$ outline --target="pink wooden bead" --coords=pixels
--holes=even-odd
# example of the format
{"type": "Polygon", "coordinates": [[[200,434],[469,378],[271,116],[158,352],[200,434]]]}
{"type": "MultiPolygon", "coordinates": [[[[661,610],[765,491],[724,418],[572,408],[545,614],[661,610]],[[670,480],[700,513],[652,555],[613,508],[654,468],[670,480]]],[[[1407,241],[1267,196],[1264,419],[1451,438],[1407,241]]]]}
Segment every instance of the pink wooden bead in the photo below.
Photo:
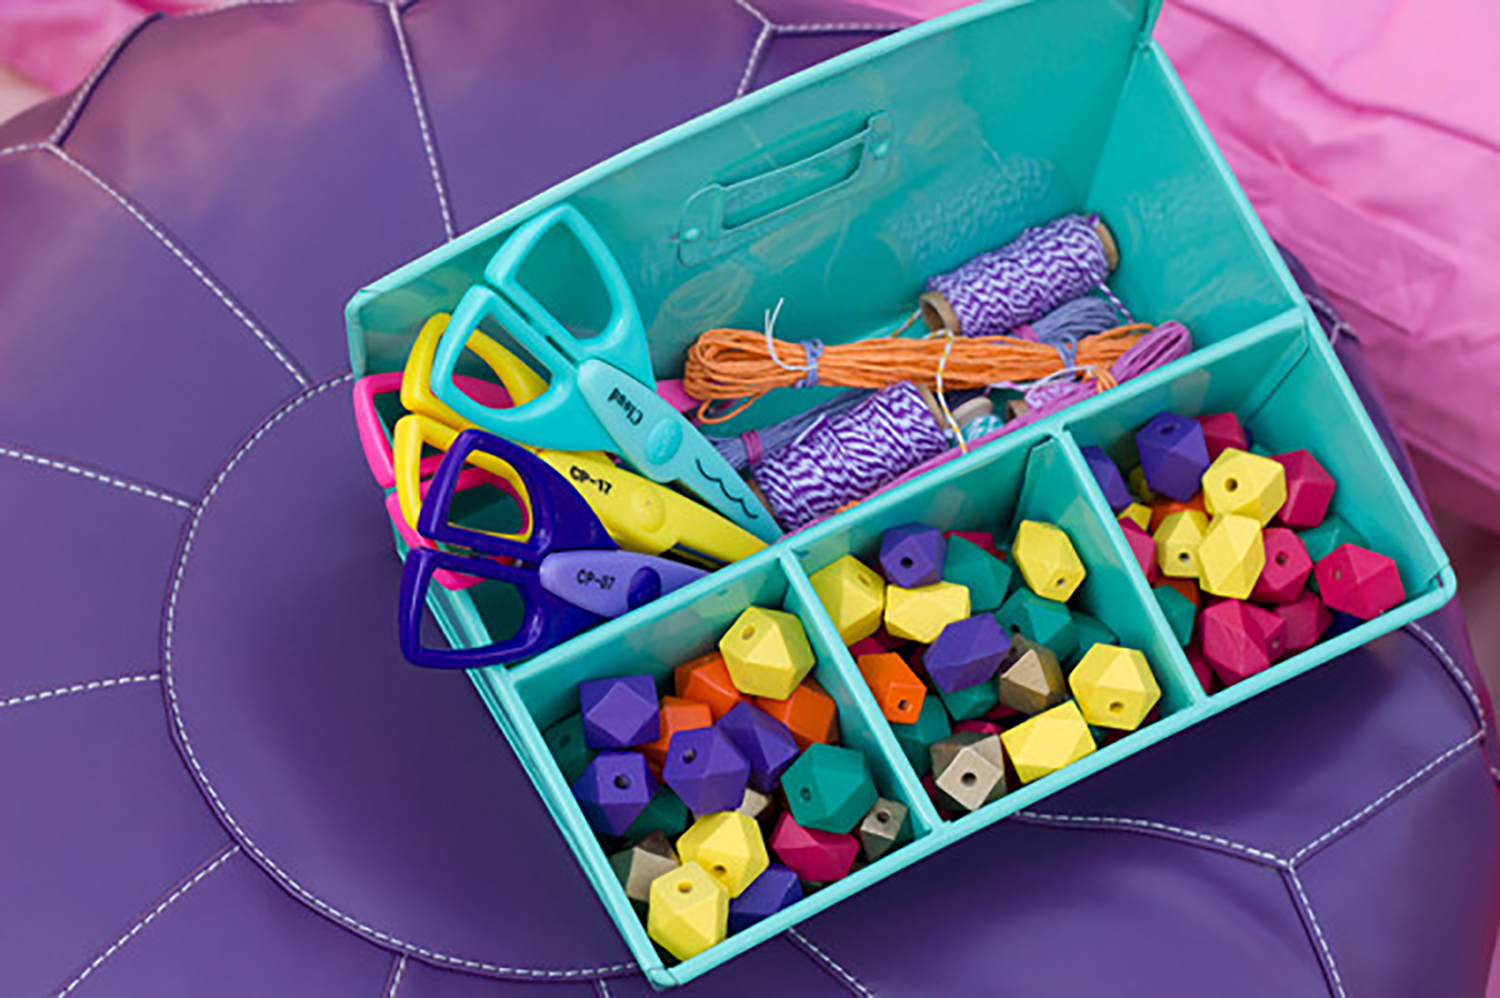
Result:
{"type": "Polygon", "coordinates": [[[965,539],[987,551],[988,553],[997,557],[1003,557],[999,552],[993,537],[990,533],[979,531],[948,531],[943,534],[945,540],[956,536],[965,539]]]}
{"type": "Polygon", "coordinates": [[[783,812],[772,835],[770,844],[778,859],[797,874],[803,881],[832,882],[847,876],[860,848],[856,835],[831,833],[805,828],[795,822],[789,812],[783,812]]]}
{"type": "Polygon", "coordinates": [[[863,655],[886,653],[888,649],[873,637],[866,637],[849,646],[849,651],[852,657],[857,658],[863,655]]]}
{"type": "Polygon", "coordinates": [[[1185,649],[1188,661],[1204,692],[1210,695],[1213,691],[1214,675],[1203,655],[1201,648],[1195,642],[1185,649]]]}
{"type": "Polygon", "coordinates": [[[1024,717],[1020,711],[1003,703],[998,703],[984,714],[984,719],[991,722],[999,722],[1024,717]]]}
{"type": "Polygon", "coordinates": [[[1296,599],[1271,609],[1284,622],[1286,629],[1285,645],[1288,654],[1293,654],[1314,646],[1332,623],[1332,614],[1315,593],[1306,590],[1296,599]]]}
{"type": "Polygon", "coordinates": [[[1401,603],[1406,596],[1396,564],[1390,558],[1353,544],[1345,543],[1316,563],[1315,572],[1319,593],[1325,605],[1333,610],[1344,612],[1363,620],[1369,620],[1401,603]]]}
{"type": "Polygon", "coordinates": [[[1231,448],[1248,451],[1247,437],[1236,415],[1231,412],[1198,416],[1197,421],[1202,429],[1209,453],[1210,461],[1216,460],[1224,449],[1231,448]]]}
{"type": "Polygon", "coordinates": [[[1298,529],[1314,527],[1321,523],[1326,515],[1335,490],[1335,480],[1309,452],[1300,450],[1274,456],[1275,460],[1282,464],[1285,471],[1287,499],[1278,513],[1278,521],[1286,526],[1298,529]]]}
{"type": "Polygon", "coordinates": [[[1155,541],[1149,534],[1132,521],[1126,520],[1120,522],[1127,542],[1147,579],[1148,584],[1154,585],[1159,580],[1160,572],[1155,541]]]}
{"type": "Polygon", "coordinates": [[[1285,651],[1285,625],[1277,615],[1254,605],[1237,600],[1225,599],[1205,609],[1200,616],[1200,629],[1203,654],[1209,665],[1227,687],[1265,669],[1285,651]]]}
{"type": "Polygon", "coordinates": [[[1265,552],[1265,565],[1250,596],[1253,600],[1264,603],[1287,603],[1299,597],[1313,568],[1313,564],[1304,544],[1292,530],[1282,527],[1264,529],[1262,536],[1265,552]]]}
{"type": "Polygon", "coordinates": [[[998,725],[984,720],[972,719],[957,722],[953,726],[954,732],[973,732],[981,734],[993,734],[997,736],[1003,733],[1003,729],[998,725]]]}

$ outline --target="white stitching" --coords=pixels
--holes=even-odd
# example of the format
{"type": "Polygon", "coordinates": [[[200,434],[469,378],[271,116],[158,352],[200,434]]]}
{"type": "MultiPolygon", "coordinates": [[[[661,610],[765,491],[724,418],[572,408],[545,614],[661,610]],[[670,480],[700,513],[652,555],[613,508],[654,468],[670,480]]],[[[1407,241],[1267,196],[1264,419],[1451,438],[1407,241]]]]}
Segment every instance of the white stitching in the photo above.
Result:
{"type": "Polygon", "coordinates": [[[600,998],[612,998],[606,980],[601,978],[595,981],[596,988],[599,994],[600,998]]]}
{"type": "Polygon", "coordinates": [[[0,455],[75,475],[136,494],[152,498],[189,511],[196,507],[188,500],[116,477],[71,464],[57,461],[8,447],[0,446],[0,455]]]}
{"type": "Polygon", "coordinates": [[[386,4],[396,36],[414,109],[419,126],[430,174],[440,207],[445,235],[449,241],[455,238],[455,228],[446,191],[438,164],[435,146],[429,124],[427,112],[420,93],[408,42],[397,4],[393,0],[389,0],[386,4]]]}
{"type": "Polygon", "coordinates": [[[733,0],[736,6],[750,14],[755,18],[765,27],[774,27],[772,20],[754,6],[747,0],[733,0]]]}
{"type": "Polygon", "coordinates": [[[75,169],[106,193],[139,222],[206,286],[275,357],[293,378],[304,387],[310,386],[308,378],[257,323],[229,296],[227,292],[192,259],[160,228],[149,219],[122,194],[62,148],[54,144],[47,146],[47,150],[75,169]]]}
{"type": "Polygon", "coordinates": [[[213,805],[239,841],[288,889],[321,912],[383,944],[401,949],[431,961],[499,974],[511,974],[524,977],[573,979],[603,974],[622,973],[637,968],[634,962],[595,967],[562,970],[508,967],[446,955],[413,944],[365,924],[335,908],[308,891],[259,847],[232,815],[212,784],[197,758],[187,731],[175,689],[173,658],[176,607],[184,574],[199,526],[217,492],[237,465],[262,438],[299,406],[329,390],[348,383],[356,377],[352,372],[320,384],[284,404],[242,445],[214,480],[189,525],[170,589],[166,611],[164,647],[164,676],[174,724],[189,764],[213,805]]]}
{"type": "Polygon", "coordinates": [[[1340,998],[1346,998],[1346,993],[1327,939],[1324,935],[1315,912],[1299,878],[1293,868],[1288,867],[1285,872],[1293,886],[1297,897],[1311,927],[1321,952],[1325,967],[1329,974],[1336,995],[1340,998]]]}
{"type": "Polygon", "coordinates": [[[864,998],[875,998],[874,992],[866,986],[830,956],[814,944],[805,936],[794,928],[788,928],[787,934],[830,969],[856,992],[864,998]]]}
{"type": "Polygon", "coordinates": [[[1486,734],[1486,720],[1481,701],[1475,689],[1444,645],[1418,623],[1410,622],[1404,629],[1415,632],[1429,651],[1438,657],[1452,677],[1460,684],[1468,699],[1478,724],[1480,735],[1486,734]]]}
{"type": "Polygon", "coordinates": [[[860,32],[865,33],[898,31],[910,26],[910,24],[893,22],[821,22],[817,23],[776,24],[777,33],[788,34],[803,34],[833,32],[860,32]]]}
{"type": "Polygon", "coordinates": [[[1218,836],[1144,819],[1133,818],[1043,813],[1028,810],[1017,813],[1017,817],[1044,822],[1095,824],[1107,827],[1114,826],[1130,829],[1147,829],[1215,845],[1278,866],[1283,866],[1287,861],[1272,853],[1229,840],[1218,836]]]}
{"type": "Polygon", "coordinates": [[[106,69],[111,65],[123,47],[130,42],[151,18],[147,17],[135,24],[119,38],[115,42],[96,63],[88,76],[78,88],[73,100],[58,123],[48,137],[50,143],[60,143],[75,125],[85,103],[92,95],[106,69]]]}
{"type": "Polygon", "coordinates": [[[136,674],[77,684],[29,694],[15,696],[5,700],[0,700],[0,708],[5,708],[70,695],[114,687],[147,682],[159,681],[162,677],[162,673],[136,674]]]}
{"type": "Polygon", "coordinates": [[[383,998],[396,998],[397,993],[408,961],[408,956],[404,953],[399,955],[396,963],[391,981],[383,998]]]}
{"type": "Polygon", "coordinates": [[[765,46],[775,33],[774,27],[767,23],[762,26],[754,43],[734,96],[736,99],[745,95],[749,89],[760,62],[765,46]]]}
{"type": "Polygon", "coordinates": [[[10,156],[28,152],[45,151],[50,149],[50,143],[46,141],[31,141],[0,149],[0,159],[10,156]]]}
{"type": "Polygon", "coordinates": [[[240,852],[240,845],[231,844],[210,863],[177,888],[152,911],[144,917],[89,964],[82,973],[58,993],[57,998],[63,998],[71,992],[104,962],[178,899],[230,858],[240,852]]]}
{"type": "Polygon", "coordinates": [[[1343,335],[1354,336],[1354,331],[1351,325],[1330,305],[1318,297],[1311,295],[1303,295],[1315,313],[1330,323],[1328,338],[1330,345],[1335,345],[1343,335]]]}

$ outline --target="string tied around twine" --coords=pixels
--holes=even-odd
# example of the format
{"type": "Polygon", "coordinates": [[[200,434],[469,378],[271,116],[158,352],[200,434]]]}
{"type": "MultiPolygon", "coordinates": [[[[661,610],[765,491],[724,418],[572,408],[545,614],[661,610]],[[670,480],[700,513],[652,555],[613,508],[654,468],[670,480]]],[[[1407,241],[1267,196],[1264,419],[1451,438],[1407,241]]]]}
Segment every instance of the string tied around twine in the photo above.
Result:
{"type": "Polygon", "coordinates": [[[776,341],[774,337],[774,328],[785,301],[785,297],[779,298],[775,307],[764,312],[764,336],[768,354],[773,361],[784,370],[794,372],[801,372],[804,376],[791,387],[798,388],[816,387],[819,379],[818,368],[819,362],[824,350],[824,343],[816,338],[798,342],[797,346],[802,348],[804,355],[803,364],[795,366],[787,363],[781,359],[776,350],[776,341]]]}

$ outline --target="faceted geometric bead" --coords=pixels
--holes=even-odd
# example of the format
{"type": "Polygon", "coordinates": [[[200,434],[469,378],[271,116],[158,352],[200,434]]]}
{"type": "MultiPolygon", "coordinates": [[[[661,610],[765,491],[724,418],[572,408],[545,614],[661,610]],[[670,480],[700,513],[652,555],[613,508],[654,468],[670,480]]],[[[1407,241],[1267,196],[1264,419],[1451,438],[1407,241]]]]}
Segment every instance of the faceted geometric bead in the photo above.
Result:
{"type": "Polygon", "coordinates": [[[1013,556],[1028,586],[1039,596],[1065,604],[1085,579],[1086,570],[1067,534],[1053,524],[1025,520],[1020,523],[1012,550],[1013,556]]]}
{"type": "MultiPolygon", "coordinates": [[[[982,612],[947,626],[923,655],[923,661],[928,675],[939,690],[949,692],[987,682],[994,676],[1010,649],[1011,641],[1009,634],[990,613],[982,612]]],[[[907,722],[915,718],[899,718],[907,722]]]]}
{"type": "Polygon", "coordinates": [[[736,689],[748,696],[786,698],[813,669],[815,658],[800,619],[791,613],[752,606],[745,610],[720,640],[718,645],[736,689]]]}
{"type": "Polygon", "coordinates": [[[860,850],[859,839],[852,834],[837,834],[804,827],[797,823],[791,813],[783,813],[771,837],[770,845],[777,858],[805,882],[822,883],[833,882],[847,876],[860,850]]]}
{"type": "Polygon", "coordinates": [[[1143,653],[1137,650],[1108,645],[1096,645],[1071,673],[1068,680],[1084,719],[1091,725],[1121,730],[1135,730],[1160,699],[1161,691],[1143,653]]]}
{"type": "Polygon", "coordinates": [[[885,581],[874,571],[851,555],[846,555],[811,576],[811,584],[839,632],[842,642],[847,646],[872,635],[879,629],[883,616],[885,596],[885,581]]]}
{"type": "Polygon", "coordinates": [[[744,798],[736,810],[758,822],[766,820],[773,814],[777,807],[776,799],[769,794],[748,786],[744,798]]]}
{"type": "Polygon", "coordinates": [[[1261,524],[1251,517],[1228,513],[1215,516],[1201,542],[1198,551],[1200,588],[1207,593],[1228,598],[1243,599],[1249,597],[1266,563],[1266,552],[1262,536],[1261,524]]]}
{"type": "Polygon", "coordinates": [[[856,663],[877,704],[886,718],[892,722],[909,723],[916,720],[927,692],[926,687],[900,655],[891,651],[876,654],[858,656],[856,663]]]}
{"type": "Polygon", "coordinates": [[[795,872],[780,863],[772,864],[739,895],[730,901],[728,915],[728,927],[731,934],[740,932],[804,898],[801,881],[795,872]]]}
{"type": "MultiPolygon", "coordinates": [[[[998,735],[1002,733],[1004,729],[997,723],[987,720],[972,719],[959,722],[954,725],[954,733],[967,732],[998,735]]],[[[1018,712],[1011,716],[1019,716],[1018,712]]]]}
{"type": "Polygon", "coordinates": [[[582,681],[578,686],[585,740],[589,747],[595,749],[627,748],[655,740],[660,734],[659,711],[654,678],[649,675],[632,675],[582,681]]]}
{"type": "Polygon", "coordinates": [[[1014,573],[1011,565],[978,545],[961,536],[951,535],[948,539],[942,578],[948,582],[963,586],[969,590],[971,613],[987,612],[1000,607],[1009,589],[1014,573]]]}
{"type": "Polygon", "coordinates": [[[1265,566],[1251,593],[1251,598],[1261,603],[1285,603],[1300,597],[1313,566],[1303,543],[1289,528],[1267,528],[1263,533],[1265,552],[1265,566]]]}
{"type": "Polygon", "coordinates": [[[754,702],[757,707],[786,726],[792,735],[799,749],[804,750],[811,744],[836,742],[839,737],[837,707],[833,700],[814,679],[808,678],[785,699],[757,698],[754,702]]]}
{"type": "Polygon", "coordinates": [[[747,702],[739,705],[723,717],[717,726],[734,744],[750,765],[750,786],[767,794],[776,788],[782,774],[797,756],[800,750],[794,737],[785,724],[767,714],[754,704],[747,702]]]}
{"type": "Polygon", "coordinates": [[[1245,432],[1236,415],[1231,412],[1199,416],[1196,420],[1203,431],[1209,455],[1210,461],[1216,460],[1223,451],[1230,448],[1246,450],[1248,443],[1245,432]]]}
{"type": "Polygon", "coordinates": [[[921,785],[941,818],[946,821],[954,820],[961,816],[963,809],[936,785],[935,778],[929,767],[929,772],[921,778],[921,785]]]}
{"type": "Polygon", "coordinates": [[[1317,643],[1332,623],[1333,615],[1315,593],[1305,591],[1295,599],[1270,608],[1283,622],[1286,628],[1285,645],[1287,654],[1293,654],[1311,647],[1317,643]]]}
{"type": "Polygon", "coordinates": [[[1185,501],[1199,490],[1201,479],[1210,462],[1206,443],[1202,429],[1195,421],[1171,412],[1162,412],[1150,420],[1136,435],[1136,443],[1146,481],[1153,491],[1168,498],[1185,501]]]}
{"type": "Polygon", "coordinates": [[[905,804],[879,797],[860,823],[857,832],[861,845],[863,857],[872,862],[889,852],[907,833],[908,810],[905,804]]]}
{"type": "Polygon", "coordinates": [[[660,738],[639,747],[639,751],[645,756],[654,773],[659,776],[673,734],[678,731],[706,728],[714,723],[712,712],[708,704],[669,696],[662,698],[660,708],[660,738]]]}
{"type": "Polygon", "coordinates": [[[1327,515],[1318,526],[1301,531],[1299,535],[1305,546],[1309,556],[1315,565],[1334,550],[1345,544],[1365,545],[1362,537],[1343,519],[1335,515],[1327,515]]]}
{"type": "Polygon", "coordinates": [[[1285,504],[1287,497],[1285,470],[1282,465],[1273,459],[1231,448],[1224,451],[1213,463],[1203,477],[1203,490],[1207,512],[1216,517],[1229,513],[1254,518],[1262,528],[1266,526],[1285,504]]]}
{"type": "Polygon", "coordinates": [[[964,811],[970,812],[1001,797],[1007,790],[1004,756],[1001,739],[995,735],[972,732],[959,732],[932,746],[932,770],[936,785],[949,799],[964,811]]]}
{"type": "Polygon", "coordinates": [[[563,775],[570,784],[577,779],[596,755],[586,744],[581,714],[573,713],[554,723],[543,731],[543,738],[563,775]]]}
{"type": "Polygon", "coordinates": [[[1112,511],[1118,514],[1131,504],[1132,497],[1119,468],[1102,448],[1095,446],[1082,447],[1082,456],[1104,495],[1105,499],[1112,511]]]}
{"type": "Polygon", "coordinates": [[[1192,579],[1162,577],[1160,584],[1176,591],[1196,607],[1201,607],[1202,599],[1197,582],[1192,579]]]}
{"type": "Polygon", "coordinates": [[[1093,752],[1097,745],[1076,703],[1068,701],[1007,730],[1001,737],[1006,752],[1021,783],[1029,783],[1093,752]]]}
{"type": "Polygon", "coordinates": [[[1121,521],[1124,536],[1128,545],[1148,583],[1154,586],[1160,574],[1156,545],[1150,534],[1136,525],[1133,521],[1121,521]]]}
{"type": "Polygon", "coordinates": [[[663,780],[696,816],[737,809],[742,800],[749,780],[750,769],[748,761],[726,734],[716,727],[679,731],[673,738],[662,772],[663,780]]]}
{"type": "Polygon", "coordinates": [[[1160,498],[1150,487],[1146,479],[1143,466],[1137,465],[1127,473],[1127,484],[1139,503],[1149,506],[1160,498]]]}
{"type": "Polygon", "coordinates": [[[1003,557],[997,546],[992,534],[982,531],[959,531],[955,530],[943,532],[944,539],[951,545],[954,538],[961,538],[981,548],[991,555],[998,558],[1003,557]]]}
{"type": "Polygon", "coordinates": [[[886,530],[882,537],[879,560],[886,582],[905,589],[912,589],[930,585],[940,580],[947,546],[940,530],[919,523],[911,523],[886,530]]]}
{"type": "Polygon", "coordinates": [[[951,691],[937,690],[937,696],[947,714],[957,721],[979,718],[995,706],[998,701],[998,691],[995,683],[987,682],[951,691]]]}
{"type": "Polygon", "coordinates": [[[1265,669],[1281,655],[1285,640],[1285,625],[1277,615],[1253,605],[1236,600],[1225,600],[1203,610],[1200,619],[1202,652],[1207,663],[1227,687],[1265,669]]]}
{"type": "Polygon", "coordinates": [[[948,582],[940,581],[919,588],[909,589],[893,584],[887,587],[884,624],[893,637],[931,644],[947,625],[970,616],[969,592],[964,586],[948,582]]]}
{"type": "Polygon", "coordinates": [[[1070,657],[1070,661],[1062,661],[1066,669],[1096,644],[1117,644],[1117,636],[1107,625],[1090,615],[1072,610],[1073,631],[1077,638],[1077,647],[1070,657]]]}
{"type": "Polygon", "coordinates": [[[1315,569],[1320,597],[1327,608],[1349,614],[1361,620],[1369,620],[1400,604],[1406,598],[1398,567],[1391,558],[1347,542],[1316,563],[1315,569]]]}
{"type": "Polygon", "coordinates": [[[1148,531],[1151,517],[1151,508],[1139,502],[1133,502],[1119,513],[1117,520],[1123,525],[1128,522],[1133,523],[1143,531],[1148,531]]]}
{"type": "Polygon", "coordinates": [[[1199,512],[1206,512],[1204,500],[1201,491],[1187,501],[1163,500],[1151,505],[1149,532],[1154,534],[1164,520],[1172,514],[1186,510],[1195,510],[1199,512]]]}
{"type": "Polygon", "coordinates": [[[751,818],[737,811],[727,811],[699,817],[677,841],[677,849],[684,862],[696,862],[725,887],[731,898],[737,897],[768,867],[769,859],[759,825],[751,818]]]}
{"type": "Polygon", "coordinates": [[[1198,645],[1194,643],[1185,649],[1187,660],[1204,693],[1213,694],[1214,675],[1198,645]]]}
{"type": "Polygon", "coordinates": [[[609,857],[609,863],[619,880],[627,896],[634,902],[648,903],[651,885],[658,876],[676,869],[681,864],[677,854],[668,838],[659,831],[653,831],[633,846],[609,857]]]}
{"type": "Polygon", "coordinates": [[[952,734],[949,716],[939,697],[928,696],[924,702],[922,711],[914,724],[892,724],[892,731],[897,742],[919,777],[930,772],[930,746],[952,734]]]}
{"type": "Polygon", "coordinates": [[[1335,480],[1308,451],[1298,451],[1277,455],[1272,458],[1284,466],[1288,499],[1278,515],[1282,524],[1295,529],[1303,529],[1315,527],[1322,522],[1331,503],[1336,487],[1335,480]]]}
{"type": "Polygon", "coordinates": [[[687,808],[670,788],[660,787],[645,808],[626,830],[622,838],[631,841],[639,840],[654,831],[658,831],[674,841],[691,823],[691,815],[687,808]]]}
{"type": "Polygon", "coordinates": [[[573,784],[571,788],[588,823],[599,834],[621,837],[648,805],[656,791],[657,785],[644,758],[635,752],[606,751],[600,753],[573,784]]]}
{"type": "Polygon", "coordinates": [[[809,747],[783,774],[782,785],[792,815],[803,828],[834,833],[850,833],[874,803],[878,796],[867,762],[859,752],[843,747],[816,744],[809,747]]]}
{"type": "Polygon", "coordinates": [[[1067,684],[1056,656],[1050,649],[1031,641],[1023,635],[1017,635],[1014,641],[1011,655],[999,674],[998,697],[1000,702],[1024,714],[1031,715],[1042,713],[1067,699],[1067,684]]]}
{"type": "Polygon", "coordinates": [[[1019,634],[1048,647],[1061,659],[1068,658],[1077,647],[1077,635],[1072,625],[1072,615],[1064,604],[1041,598],[1029,589],[1020,589],[1013,593],[994,615],[997,621],[1014,636],[1019,634]]]}
{"type": "Polygon", "coordinates": [[[1168,516],[1157,529],[1154,537],[1159,565],[1163,574],[1170,577],[1198,578],[1200,570],[1199,548],[1209,528],[1208,518],[1204,513],[1193,510],[1184,510],[1168,516]]]}
{"type": "Polygon", "coordinates": [[[649,937],[679,960],[687,960],[723,940],[727,934],[729,895],[722,885],[697,864],[687,863],[657,878],[650,887],[647,927],[649,937]]]}
{"type": "Polygon", "coordinates": [[[1153,594],[1179,645],[1187,646],[1191,638],[1197,615],[1197,607],[1178,591],[1167,586],[1158,586],[1153,588],[1153,594]]]}
{"type": "Polygon", "coordinates": [[[714,651],[679,666],[674,671],[674,684],[678,698],[696,701],[708,705],[715,722],[745,698],[742,693],[734,686],[724,659],[718,652],[714,651]]]}

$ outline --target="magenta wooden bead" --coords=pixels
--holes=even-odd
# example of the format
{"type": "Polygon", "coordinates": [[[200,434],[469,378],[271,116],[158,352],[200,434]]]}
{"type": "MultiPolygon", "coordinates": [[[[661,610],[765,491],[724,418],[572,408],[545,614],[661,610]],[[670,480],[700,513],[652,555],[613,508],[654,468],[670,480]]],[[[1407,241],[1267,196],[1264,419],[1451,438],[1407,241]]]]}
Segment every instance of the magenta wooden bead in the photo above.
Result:
{"type": "Polygon", "coordinates": [[[1293,654],[1311,647],[1319,641],[1332,622],[1332,614],[1315,593],[1305,591],[1296,599],[1271,608],[1273,612],[1282,620],[1286,628],[1285,645],[1287,654],[1293,654]]]}
{"type": "Polygon", "coordinates": [[[1328,608],[1348,614],[1362,620],[1369,620],[1401,603],[1405,597],[1404,588],[1395,562],[1388,557],[1347,542],[1316,563],[1315,575],[1321,599],[1328,608]]]}
{"type": "Polygon", "coordinates": [[[630,675],[581,682],[578,687],[585,739],[588,747],[595,749],[625,748],[655,741],[660,737],[659,706],[654,678],[649,675],[630,675]]]}
{"type": "Polygon", "coordinates": [[[1182,502],[1188,501],[1200,490],[1202,477],[1210,462],[1203,431],[1193,419],[1163,411],[1152,418],[1136,435],[1136,444],[1146,482],[1155,493],[1182,502]]]}
{"type": "Polygon", "coordinates": [[[744,755],[724,731],[715,726],[674,732],[662,770],[662,779],[696,816],[737,809],[743,800],[752,769],[744,755]]]}
{"type": "Polygon", "coordinates": [[[855,835],[824,832],[805,828],[798,824],[789,813],[783,813],[772,834],[770,846],[780,862],[795,872],[802,881],[823,882],[835,881],[847,876],[859,852],[859,840],[855,835]]]}
{"type": "Polygon", "coordinates": [[[1160,570],[1155,542],[1151,536],[1132,521],[1125,520],[1120,522],[1127,542],[1149,584],[1153,585],[1159,580],[1160,570]]]}
{"type": "Polygon", "coordinates": [[[1262,536],[1265,553],[1265,565],[1249,598],[1258,602],[1279,604],[1292,601],[1300,596],[1312,571],[1313,563],[1301,539],[1290,529],[1283,527],[1264,529],[1262,536]]]}
{"type": "Polygon", "coordinates": [[[1212,671],[1203,655],[1202,651],[1195,642],[1185,649],[1188,662],[1193,672],[1205,694],[1213,693],[1214,676],[1212,671]]]}
{"type": "Polygon", "coordinates": [[[986,682],[994,677],[1011,647],[1010,635],[991,613],[981,613],[947,625],[923,654],[922,661],[927,674],[940,690],[949,693],[986,682]]]}
{"type": "Polygon", "coordinates": [[[989,721],[976,719],[957,721],[953,726],[954,733],[967,732],[972,732],[980,734],[992,734],[998,736],[1005,730],[999,725],[989,721]]]}
{"type": "Polygon", "coordinates": [[[940,581],[946,553],[946,543],[941,532],[934,527],[914,523],[887,529],[882,538],[879,559],[882,572],[887,582],[904,589],[920,588],[940,581]]]}
{"type": "Polygon", "coordinates": [[[1298,529],[1315,527],[1322,522],[1327,513],[1336,487],[1334,479],[1310,453],[1305,449],[1274,456],[1275,460],[1282,464],[1285,471],[1287,499],[1278,513],[1278,520],[1286,526],[1298,529]]]}
{"type": "Polygon", "coordinates": [[[887,647],[873,637],[866,637],[849,646],[850,655],[857,659],[860,655],[879,654],[888,651],[887,647]]]}
{"type": "Polygon", "coordinates": [[[1216,460],[1224,450],[1229,448],[1249,450],[1247,436],[1235,413],[1218,413],[1197,417],[1196,421],[1202,430],[1209,455],[1210,461],[1216,460]]]}
{"type": "Polygon", "coordinates": [[[944,539],[950,539],[956,537],[964,539],[982,548],[990,554],[997,557],[1003,557],[1000,553],[992,534],[981,531],[959,531],[955,530],[943,532],[944,539]]]}
{"type": "Polygon", "coordinates": [[[1224,599],[1210,606],[1201,613],[1199,620],[1203,655],[1210,667],[1225,685],[1231,685],[1265,669],[1285,651],[1285,625],[1279,617],[1267,610],[1239,600],[1224,599]]]}

